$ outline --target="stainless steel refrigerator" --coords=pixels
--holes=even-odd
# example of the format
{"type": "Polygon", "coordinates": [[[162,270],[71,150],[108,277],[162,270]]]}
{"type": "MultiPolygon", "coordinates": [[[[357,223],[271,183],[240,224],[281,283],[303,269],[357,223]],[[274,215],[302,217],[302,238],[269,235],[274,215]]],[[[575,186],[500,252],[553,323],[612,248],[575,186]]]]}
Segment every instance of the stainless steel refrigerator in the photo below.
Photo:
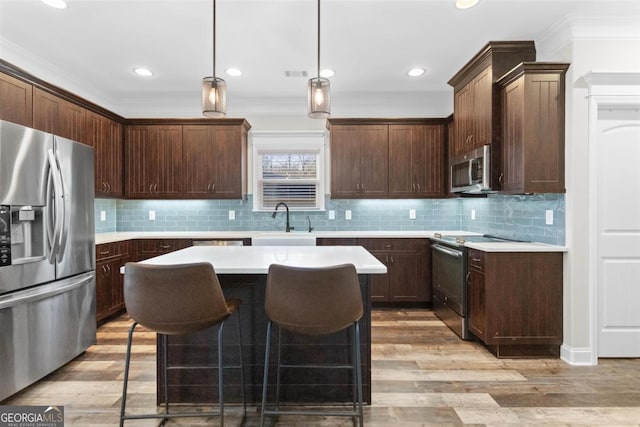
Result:
{"type": "Polygon", "coordinates": [[[38,380],[68,362],[96,342],[95,287],[94,181],[93,148],[64,138],[8,122],[0,121],[0,401],[38,380]]]}

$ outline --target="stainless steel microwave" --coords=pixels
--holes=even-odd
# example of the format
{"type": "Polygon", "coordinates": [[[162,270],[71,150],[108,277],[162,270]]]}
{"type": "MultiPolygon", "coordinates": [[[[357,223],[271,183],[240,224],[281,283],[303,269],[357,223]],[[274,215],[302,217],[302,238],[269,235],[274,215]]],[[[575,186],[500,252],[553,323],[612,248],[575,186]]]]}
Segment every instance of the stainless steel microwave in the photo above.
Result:
{"type": "Polygon", "coordinates": [[[451,158],[450,165],[450,174],[451,192],[458,193],[487,193],[491,191],[490,182],[490,145],[485,145],[472,151],[451,158]]]}

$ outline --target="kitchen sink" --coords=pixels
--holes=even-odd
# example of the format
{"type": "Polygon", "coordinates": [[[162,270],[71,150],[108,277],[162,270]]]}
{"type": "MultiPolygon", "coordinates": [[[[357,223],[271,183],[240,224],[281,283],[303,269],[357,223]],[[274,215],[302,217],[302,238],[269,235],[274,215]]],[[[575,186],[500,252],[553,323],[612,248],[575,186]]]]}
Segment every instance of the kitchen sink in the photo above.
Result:
{"type": "Polygon", "coordinates": [[[316,239],[315,235],[308,233],[301,233],[303,232],[295,233],[276,232],[272,233],[263,233],[257,234],[252,237],[252,246],[316,246],[316,239]]]}

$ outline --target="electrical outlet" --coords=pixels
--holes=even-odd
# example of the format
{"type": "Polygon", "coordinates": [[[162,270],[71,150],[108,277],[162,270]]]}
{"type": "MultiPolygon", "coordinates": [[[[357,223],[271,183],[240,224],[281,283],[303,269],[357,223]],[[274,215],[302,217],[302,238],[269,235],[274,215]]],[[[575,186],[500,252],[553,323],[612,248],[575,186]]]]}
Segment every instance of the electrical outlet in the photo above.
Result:
{"type": "Polygon", "coordinates": [[[416,218],[416,210],[414,209],[410,209],[409,212],[409,219],[415,220],[416,218]]]}
{"type": "Polygon", "coordinates": [[[545,215],[545,221],[546,225],[553,225],[554,221],[554,214],[553,210],[546,210],[545,215]]]}
{"type": "Polygon", "coordinates": [[[100,221],[106,221],[106,211],[102,210],[100,212],[100,221]]]}
{"type": "Polygon", "coordinates": [[[331,220],[335,220],[335,210],[329,210],[328,213],[328,219],[331,220]]]}
{"type": "Polygon", "coordinates": [[[148,215],[148,219],[151,221],[155,221],[156,219],[156,211],[154,210],[149,210],[148,215]]]}
{"type": "Polygon", "coordinates": [[[352,211],[350,210],[346,210],[345,213],[345,220],[351,220],[352,218],[352,211]]]}
{"type": "Polygon", "coordinates": [[[229,210],[228,215],[228,219],[231,220],[235,220],[235,210],[229,210]]]}
{"type": "Polygon", "coordinates": [[[476,220],[476,213],[475,209],[471,209],[471,220],[474,221],[476,220]]]}

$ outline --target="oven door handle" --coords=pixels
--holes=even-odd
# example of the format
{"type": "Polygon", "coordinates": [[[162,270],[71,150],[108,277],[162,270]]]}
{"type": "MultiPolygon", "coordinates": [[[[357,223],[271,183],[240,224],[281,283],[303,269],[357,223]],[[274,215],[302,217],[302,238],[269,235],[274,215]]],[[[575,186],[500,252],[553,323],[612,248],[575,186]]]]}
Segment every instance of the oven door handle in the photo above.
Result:
{"type": "Polygon", "coordinates": [[[463,252],[454,249],[448,248],[437,244],[433,244],[435,245],[432,245],[432,249],[446,254],[457,258],[462,258],[463,256],[463,252]]]}

